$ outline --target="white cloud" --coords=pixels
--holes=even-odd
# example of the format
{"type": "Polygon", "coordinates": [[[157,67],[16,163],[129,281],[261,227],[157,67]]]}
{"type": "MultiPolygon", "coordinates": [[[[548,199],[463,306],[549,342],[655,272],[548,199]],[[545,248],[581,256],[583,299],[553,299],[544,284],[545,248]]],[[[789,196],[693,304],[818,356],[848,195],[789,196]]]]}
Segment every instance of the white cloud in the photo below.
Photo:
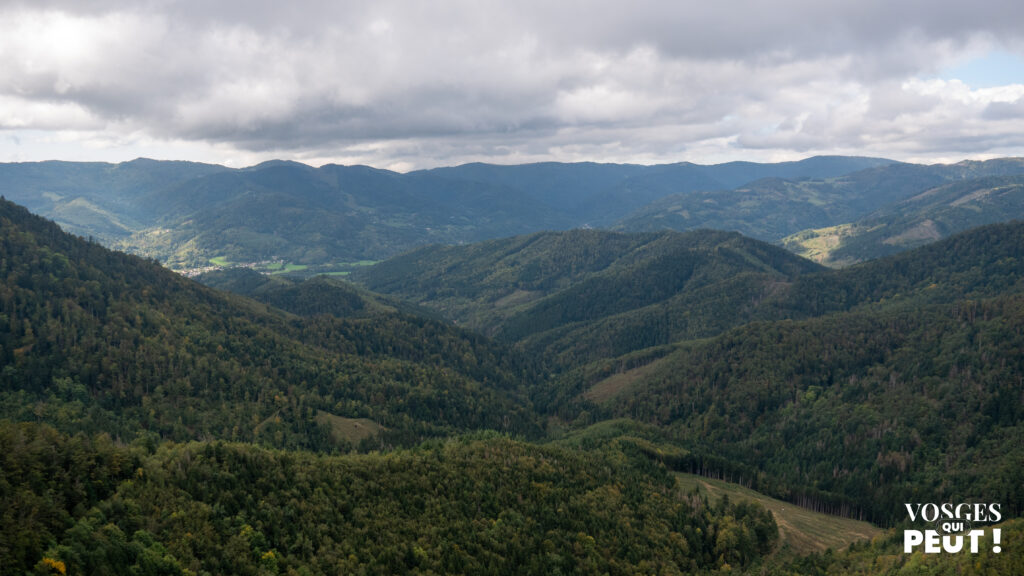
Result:
{"type": "Polygon", "coordinates": [[[79,134],[84,152],[103,150],[103,159],[129,158],[155,151],[206,161],[257,161],[276,156],[312,162],[359,162],[382,166],[418,167],[474,160],[509,162],[556,159],[649,162],[790,159],[817,153],[871,154],[903,158],[1024,154],[1020,125],[1022,106],[1020,85],[977,89],[938,77],[942,71],[995,49],[1020,54],[1024,43],[1024,12],[1017,2],[826,2],[802,0],[699,3],[566,1],[557,3],[462,0],[416,3],[387,0],[376,2],[210,2],[159,0],[110,2],[9,2],[0,11],[6,30],[0,41],[0,128],[16,138],[0,138],[0,159],[68,152],[70,143],[47,149],[45,133],[79,134]]]}

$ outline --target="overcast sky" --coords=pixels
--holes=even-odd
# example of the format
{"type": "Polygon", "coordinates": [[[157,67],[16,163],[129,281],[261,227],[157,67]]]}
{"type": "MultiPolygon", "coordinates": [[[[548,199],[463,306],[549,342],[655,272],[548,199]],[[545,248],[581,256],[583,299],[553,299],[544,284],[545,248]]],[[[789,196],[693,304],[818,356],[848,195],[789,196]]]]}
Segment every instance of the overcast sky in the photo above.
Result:
{"type": "Polygon", "coordinates": [[[486,1],[279,1],[70,0],[63,2],[0,2],[0,161],[73,160],[186,159],[241,166],[276,157],[309,163],[365,164],[400,170],[482,161],[508,164],[545,160],[653,163],[792,160],[818,154],[872,155],[910,161],[939,162],[1024,154],[1024,2],[1017,0],[823,1],[486,1]]]}

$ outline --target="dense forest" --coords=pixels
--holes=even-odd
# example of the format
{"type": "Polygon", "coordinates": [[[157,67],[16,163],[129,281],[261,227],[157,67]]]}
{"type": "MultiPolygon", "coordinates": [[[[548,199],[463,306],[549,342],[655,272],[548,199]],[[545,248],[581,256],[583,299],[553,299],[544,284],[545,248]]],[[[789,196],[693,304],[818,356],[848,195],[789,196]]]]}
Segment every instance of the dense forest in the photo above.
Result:
{"type": "Polygon", "coordinates": [[[353,419],[370,419],[387,430],[378,440],[407,444],[426,437],[479,428],[505,428],[529,436],[539,433],[536,415],[524,398],[524,386],[535,378],[536,363],[480,336],[428,319],[385,310],[374,317],[346,319],[323,315],[302,318],[210,290],[145,261],[67,235],[55,226],[7,202],[0,203],[0,361],[4,417],[48,422],[65,432],[109,433],[128,442],[143,432],[182,441],[214,437],[229,440],[262,441],[278,447],[329,448],[333,441],[321,414],[353,419]]]}
{"type": "Polygon", "coordinates": [[[534,234],[464,246],[424,248],[354,275],[363,286],[332,276],[302,280],[235,269],[204,275],[200,285],[143,258],[114,252],[0,199],[0,564],[8,574],[146,574],[522,573],[651,574],[1012,574],[1022,563],[1024,352],[1024,223],[990,225],[924,247],[840,270],[829,270],[770,245],[732,233],[709,231],[628,234],[589,230],[534,234]],[[901,552],[904,501],[983,500],[1003,504],[1004,552],[934,558],[901,552]],[[735,482],[796,505],[893,528],[886,536],[841,550],[799,555],[782,542],[777,518],[759,503],[682,490],[673,472],[691,472],[735,482]]]}
{"type": "Polygon", "coordinates": [[[681,233],[629,234],[592,230],[580,230],[558,233],[543,233],[464,246],[434,246],[417,250],[356,273],[351,277],[376,291],[400,297],[436,311],[461,324],[493,335],[499,340],[518,343],[526,352],[544,356],[557,366],[570,366],[675,341],[709,336],[755,317],[763,299],[796,277],[822,268],[776,247],[731,233],[708,231],[681,233]]]}
{"type": "Polygon", "coordinates": [[[116,446],[106,437],[62,436],[44,425],[0,423],[5,518],[1,551],[7,569],[48,571],[49,566],[77,574],[326,574],[353,573],[550,574],[557,573],[674,574],[748,564],[770,551],[777,535],[773,519],[763,508],[742,503],[711,503],[679,492],[666,472],[614,446],[586,453],[520,443],[496,435],[420,445],[417,449],[360,456],[330,456],[269,450],[250,445],[213,442],[162,445],[156,449],[116,446]]]}

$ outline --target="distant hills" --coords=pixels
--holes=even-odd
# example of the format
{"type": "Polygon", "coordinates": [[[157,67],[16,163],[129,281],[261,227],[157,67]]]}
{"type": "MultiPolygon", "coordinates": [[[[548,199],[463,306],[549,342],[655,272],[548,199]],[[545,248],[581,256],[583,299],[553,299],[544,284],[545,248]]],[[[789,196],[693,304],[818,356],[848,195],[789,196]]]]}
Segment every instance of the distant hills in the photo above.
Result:
{"type": "Polygon", "coordinates": [[[670,194],[729,189],[757,178],[826,178],[892,163],[884,159],[821,157],[777,164],[733,163],[705,166],[686,163],[656,166],[546,163],[509,166],[474,164],[401,174],[362,166],[326,166],[315,168],[292,162],[273,161],[242,170],[194,163],[140,160],[119,164],[51,162],[0,165],[0,194],[54,220],[67,230],[140,255],[156,258],[173,269],[198,268],[212,263],[283,264],[320,271],[346,272],[356,263],[380,260],[429,243],[457,244],[547,230],[609,226],[648,203],[670,194]]]}
{"type": "Polygon", "coordinates": [[[936,186],[899,202],[886,205],[872,213],[851,223],[799,232],[784,239],[782,245],[798,254],[830,266],[842,266],[891,254],[928,243],[955,233],[986,224],[1024,218],[1024,175],[982,177],[936,186]]]}
{"type": "Polygon", "coordinates": [[[827,265],[842,265],[902,250],[974,226],[1023,216],[1017,189],[998,179],[1024,176],[1024,159],[1008,159],[926,166],[865,157],[814,157],[799,161],[768,164],[734,162],[708,166],[684,163],[651,166],[583,163],[542,163],[507,166],[476,164],[399,173],[367,167],[328,165],[316,168],[293,162],[273,161],[242,169],[195,163],[140,160],[118,164],[54,162],[0,164],[0,194],[58,222],[65,230],[135,254],[156,259],[172,269],[199,272],[206,268],[245,266],[265,272],[345,273],[429,243],[454,245],[545,231],[593,228],[651,232],[720,229],[779,244],[827,265]],[[949,194],[971,195],[987,185],[1002,186],[999,192],[960,201],[949,194]]]}
{"type": "MultiPolygon", "coordinates": [[[[839,176],[823,178],[768,178],[746,183],[734,189],[704,190],[664,196],[616,223],[615,229],[638,231],[681,230],[708,228],[738,231],[748,236],[771,242],[784,240],[783,245],[803,255],[812,256],[827,247],[833,251],[850,236],[856,236],[877,228],[877,221],[897,218],[910,224],[911,219],[921,223],[930,217],[927,211],[937,209],[937,203],[955,190],[974,190],[985,186],[995,177],[1013,178],[1024,175],[1024,159],[1000,159],[983,162],[966,161],[956,164],[927,166],[897,163],[873,167],[839,176]],[[948,190],[937,197],[927,191],[947,186],[948,190]],[[863,218],[854,231],[847,225],[863,218]],[[817,233],[804,230],[827,228],[817,233]],[[933,196],[932,204],[922,199],[933,196]]],[[[961,216],[946,216],[947,223],[934,230],[921,230],[922,239],[934,240],[970,227],[1024,216],[1019,206],[1024,203],[1016,191],[1005,190],[999,202],[981,201],[961,207],[961,216]],[[966,216],[968,210],[983,211],[985,215],[966,216]]],[[[836,251],[836,263],[858,261],[919,245],[913,242],[896,240],[891,250],[877,249],[852,257],[836,251]]],[[[888,235],[895,236],[903,231],[891,230],[888,235]]]]}
{"type": "Polygon", "coordinates": [[[472,164],[426,171],[448,179],[502,186],[565,215],[567,228],[586,226],[609,227],[625,215],[667,195],[700,191],[728,190],[759,179],[770,178],[829,178],[873,167],[888,165],[893,161],[878,158],[821,156],[798,161],[766,164],[749,162],[732,162],[715,165],[700,165],[687,162],[649,166],[582,163],[573,164],[547,163],[507,166],[472,164]]]}

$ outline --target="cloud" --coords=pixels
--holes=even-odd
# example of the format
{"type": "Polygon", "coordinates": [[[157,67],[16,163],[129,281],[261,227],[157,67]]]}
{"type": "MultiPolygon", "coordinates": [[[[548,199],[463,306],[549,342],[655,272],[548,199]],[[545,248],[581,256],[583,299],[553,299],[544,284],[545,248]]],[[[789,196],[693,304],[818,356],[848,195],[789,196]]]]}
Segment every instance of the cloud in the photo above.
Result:
{"type": "Polygon", "coordinates": [[[547,159],[652,162],[790,158],[815,153],[855,153],[909,157],[918,155],[1024,153],[1024,145],[1006,128],[1019,126],[1019,97],[1012,87],[1002,87],[1004,96],[937,78],[941,71],[993,48],[1021,54],[1023,11],[1018,2],[831,2],[792,0],[718,3],[637,1],[633,2],[455,0],[432,2],[298,2],[283,8],[279,2],[113,1],[89,2],[8,2],[0,10],[6,33],[0,37],[0,129],[38,135],[56,130],[83,135],[83,142],[108,142],[102,150],[127,157],[168,149],[202,160],[292,158],[310,161],[358,161],[383,166],[428,166],[474,160],[510,162],[547,159]]]}

